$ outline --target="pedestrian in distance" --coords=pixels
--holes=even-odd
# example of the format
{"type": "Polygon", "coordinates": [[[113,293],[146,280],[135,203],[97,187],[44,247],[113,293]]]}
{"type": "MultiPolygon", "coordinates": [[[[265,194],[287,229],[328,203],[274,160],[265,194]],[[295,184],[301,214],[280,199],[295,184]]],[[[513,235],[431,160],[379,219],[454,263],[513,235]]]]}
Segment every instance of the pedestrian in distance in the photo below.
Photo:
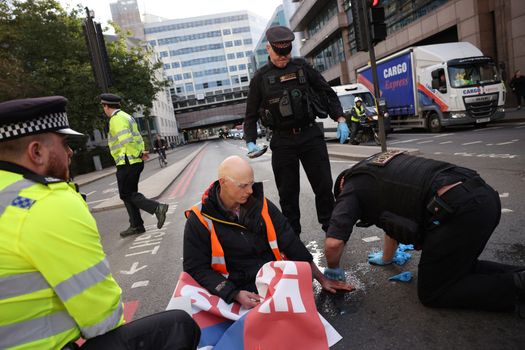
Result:
{"type": "Polygon", "coordinates": [[[425,306],[444,308],[463,308],[496,311],[516,311],[525,318],[525,267],[507,265],[478,259],[500,220],[501,210],[499,195],[475,171],[448,163],[409,155],[394,151],[375,155],[342,172],[337,179],[334,190],[337,200],[325,241],[325,253],[329,269],[325,269],[325,275],[337,279],[343,279],[344,272],[340,266],[340,260],[354,225],[361,219],[361,226],[375,225],[385,231],[384,248],[382,252],[369,255],[369,263],[382,266],[391,263],[399,243],[412,244],[422,252],[418,268],[418,297],[425,306]]]}
{"type": "Polygon", "coordinates": [[[515,71],[515,73],[510,82],[510,86],[512,90],[515,95],[517,103],[517,110],[521,109],[521,103],[525,98],[525,76],[522,75],[520,70],[519,69],[515,71]]]}
{"type": "Polygon", "coordinates": [[[312,256],[294,232],[286,219],[274,204],[264,196],[262,183],[255,183],[253,170],[248,161],[237,156],[232,156],[225,159],[220,165],[218,171],[218,179],[203,193],[201,206],[195,206],[186,212],[187,221],[184,229],[183,269],[212,294],[217,295],[228,303],[236,301],[246,308],[254,308],[262,298],[256,292],[255,279],[258,271],[266,262],[282,260],[284,254],[288,260],[309,262],[315,279],[319,281],[323,289],[333,293],[337,291],[353,291],[353,287],[346,283],[325,278],[313,261],[312,256]]]}
{"type": "Polygon", "coordinates": [[[163,204],[145,197],[142,193],[138,192],[138,184],[140,179],[140,175],[144,168],[144,161],[148,159],[148,156],[144,149],[144,143],[136,122],[131,116],[120,109],[122,99],[118,96],[110,93],[101,94],[101,102],[106,116],[110,118],[109,125],[108,145],[112,156],[116,164],[117,170],[116,174],[118,186],[119,194],[124,203],[128,213],[130,226],[119,234],[123,238],[128,236],[145,232],[144,223],[140,211],[141,209],[157,217],[157,228],[161,229],[165,221],[168,208],[168,204],[163,204]]]}
{"type": "Polygon", "coordinates": [[[154,141],[154,146],[155,150],[162,159],[163,163],[166,165],[168,164],[166,156],[166,152],[167,144],[166,140],[162,138],[160,134],[156,134],[156,137],[154,141]]]}
{"type": "Polygon", "coordinates": [[[67,98],[52,96],[8,101],[0,104],[0,349],[77,349],[75,342],[80,336],[86,340],[81,349],[127,349],[131,348],[152,349],[196,349],[201,331],[188,314],[178,309],[153,315],[125,324],[121,289],[112,275],[102,245],[96,223],[76,185],[69,181],[69,168],[72,152],[67,138],[82,135],[69,127],[66,111],[67,98]]]}
{"type": "Polygon", "coordinates": [[[301,162],[314,192],[318,219],[325,231],[327,227],[334,201],[332,191],[332,177],[327,149],[323,134],[315,122],[316,115],[327,114],[338,122],[338,133],[342,144],[348,137],[349,132],[339,99],[322,75],[302,58],[291,58],[292,42],[295,37],[291,30],[283,26],[270,27],[266,32],[267,43],[266,47],[269,57],[267,64],[258,70],[251,81],[248,94],[244,128],[247,147],[250,153],[262,150],[256,145],[257,133],[257,122],[260,118],[262,125],[272,130],[272,138],[270,144],[272,151],[272,166],[279,195],[282,212],[288,219],[296,235],[301,233],[299,200],[300,184],[299,171],[301,162]]]}

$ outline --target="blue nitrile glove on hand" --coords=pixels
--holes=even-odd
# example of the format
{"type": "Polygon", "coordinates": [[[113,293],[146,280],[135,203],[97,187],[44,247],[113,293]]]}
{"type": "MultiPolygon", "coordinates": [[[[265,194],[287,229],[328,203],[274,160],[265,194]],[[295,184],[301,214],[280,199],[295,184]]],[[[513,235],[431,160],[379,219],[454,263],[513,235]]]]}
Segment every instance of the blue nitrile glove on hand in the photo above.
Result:
{"type": "Polygon", "coordinates": [[[377,265],[381,266],[388,265],[392,263],[392,261],[383,261],[383,255],[382,251],[378,251],[380,252],[373,252],[369,253],[368,258],[368,262],[373,265],[377,265]]]}
{"type": "Polygon", "coordinates": [[[325,268],[324,272],[324,276],[328,278],[329,279],[341,281],[345,281],[345,273],[343,269],[341,268],[325,268]]]}
{"type": "Polygon", "coordinates": [[[408,271],[404,272],[403,272],[397,275],[395,275],[389,278],[389,281],[397,281],[406,282],[410,282],[412,278],[412,273],[408,271]]]}
{"type": "Polygon", "coordinates": [[[399,243],[397,250],[397,251],[404,252],[407,250],[414,250],[414,245],[412,244],[404,245],[406,244],[399,243]]]}
{"type": "Polygon", "coordinates": [[[336,137],[339,138],[339,142],[342,144],[345,143],[345,142],[349,136],[350,132],[346,122],[339,122],[337,128],[337,130],[336,137]]]}
{"type": "Polygon", "coordinates": [[[259,151],[262,149],[253,142],[248,142],[247,145],[248,151],[249,153],[257,151],[259,151]]]}

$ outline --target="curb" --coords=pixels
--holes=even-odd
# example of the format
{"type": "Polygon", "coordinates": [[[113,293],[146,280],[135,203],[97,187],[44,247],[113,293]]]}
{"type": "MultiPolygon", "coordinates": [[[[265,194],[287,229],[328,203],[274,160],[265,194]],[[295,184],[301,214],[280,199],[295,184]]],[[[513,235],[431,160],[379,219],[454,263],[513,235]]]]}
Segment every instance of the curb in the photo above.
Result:
{"type": "MultiPolygon", "coordinates": [[[[176,180],[195,158],[207,146],[204,144],[195,151],[191,153],[181,160],[163,169],[155,174],[155,176],[151,176],[139,183],[139,188],[145,197],[153,199],[159,198],[166,189],[176,180]],[[165,186],[158,186],[159,183],[165,183],[165,186]]],[[[124,207],[124,204],[118,194],[112,197],[90,209],[91,212],[94,213],[106,210],[124,207]]]]}

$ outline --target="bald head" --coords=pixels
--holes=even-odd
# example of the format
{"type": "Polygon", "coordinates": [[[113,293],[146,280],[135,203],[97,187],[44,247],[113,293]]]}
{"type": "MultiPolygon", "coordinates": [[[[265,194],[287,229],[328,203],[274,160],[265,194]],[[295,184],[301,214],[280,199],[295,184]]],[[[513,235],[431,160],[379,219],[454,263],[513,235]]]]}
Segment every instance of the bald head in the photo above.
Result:
{"type": "Polygon", "coordinates": [[[230,156],[223,161],[219,166],[218,173],[218,178],[220,179],[226,177],[226,176],[232,178],[236,179],[241,178],[253,178],[253,170],[250,164],[244,159],[238,156],[230,156]]]}

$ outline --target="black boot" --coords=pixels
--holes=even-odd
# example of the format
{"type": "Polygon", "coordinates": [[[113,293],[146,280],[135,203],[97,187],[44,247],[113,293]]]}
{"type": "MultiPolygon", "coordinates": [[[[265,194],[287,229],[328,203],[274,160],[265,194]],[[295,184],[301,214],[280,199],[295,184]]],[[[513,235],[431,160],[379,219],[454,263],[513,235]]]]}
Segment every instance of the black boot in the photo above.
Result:
{"type": "Polygon", "coordinates": [[[166,218],[166,214],[169,206],[168,204],[159,204],[156,209],[155,212],[158,222],[157,223],[157,228],[160,229],[161,229],[164,224],[166,218]]]}
{"type": "Polygon", "coordinates": [[[132,235],[144,233],[146,231],[144,227],[145,226],[132,227],[130,226],[125,230],[119,233],[122,238],[132,235]]]}

